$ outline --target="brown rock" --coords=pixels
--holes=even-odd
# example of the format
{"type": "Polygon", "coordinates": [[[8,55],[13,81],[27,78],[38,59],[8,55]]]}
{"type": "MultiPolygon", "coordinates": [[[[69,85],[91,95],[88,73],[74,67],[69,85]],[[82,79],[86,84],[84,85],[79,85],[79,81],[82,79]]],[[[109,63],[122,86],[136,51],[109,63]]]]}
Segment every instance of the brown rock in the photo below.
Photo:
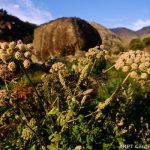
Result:
{"type": "Polygon", "coordinates": [[[94,47],[98,45],[101,45],[102,41],[100,36],[96,29],[90,25],[90,24],[83,20],[78,18],[73,17],[71,18],[62,18],[54,20],[46,24],[40,26],[34,30],[34,43],[33,41],[34,46],[34,50],[36,53],[39,60],[44,60],[50,56],[54,56],[61,55],[65,56],[66,55],[74,55],[77,50],[87,51],[89,48],[94,47]]]}

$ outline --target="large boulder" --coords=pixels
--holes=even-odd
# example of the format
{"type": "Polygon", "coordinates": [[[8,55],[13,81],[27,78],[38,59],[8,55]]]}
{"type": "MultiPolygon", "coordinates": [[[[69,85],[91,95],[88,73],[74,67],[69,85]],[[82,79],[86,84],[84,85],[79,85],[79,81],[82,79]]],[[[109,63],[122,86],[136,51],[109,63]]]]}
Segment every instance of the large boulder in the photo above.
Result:
{"type": "Polygon", "coordinates": [[[87,51],[89,48],[94,47],[98,45],[101,45],[102,41],[100,36],[96,29],[90,25],[90,24],[83,20],[78,18],[72,17],[70,18],[60,18],[47,23],[40,26],[34,30],[34,39],[33,43],[34,47],[34,51],[38,54],[38,59],[42,61],[46,60],[49,56],[54,56],[61,55],[65,56],[66,55],[74,55],[77,51],[81,50],[82,51],[87,51]]]}

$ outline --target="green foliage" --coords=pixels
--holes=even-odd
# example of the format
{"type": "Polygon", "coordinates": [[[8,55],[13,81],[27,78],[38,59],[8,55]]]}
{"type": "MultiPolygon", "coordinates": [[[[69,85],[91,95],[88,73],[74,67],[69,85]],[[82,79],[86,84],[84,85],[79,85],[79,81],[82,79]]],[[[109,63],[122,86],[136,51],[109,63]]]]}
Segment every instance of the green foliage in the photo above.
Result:
{"type": "Polygon", "coordinates": [[[143,42],[144,46],[150,46],[150,37],[147,37],[143,39],[143,42]]]}
{"type": "Polygon", "coordinates": [[[141,87],[134,79],[128,78],[126,74],[114,69],[109,70],[109,73],[104,73],[104,69],[110,67],[110,64],[106,64],[104,57],[97,58],[97,52],[89,58],[84,58],[69,60],[62,58],[58,58],[55,60],[50,60],[42,66],[45,67],[45,71],[37,71],[33,72],[29,70],[24,70],[25,75],[21,74],[15,81],[7,81],[8,86],[8,90],[6,90],[5,85],[1,87],[0,91],[3,92],[3,97],[6,93],[7,96],[0,100],[1,104],[0,109],[0,149],[29,149],[33,150],[38,149],[61,150],[72,150],[78,147],[87,150],[98,150],[102,149],[113,150],[117,150],[122,145],[131,143],[135,145],[138,144],[149,144],[149,129],[150,103],[149,99],[150,95],[149,86],[150,86],[148,81],[144,87],[141,87]],[[101,108],[101,104],[105,104],[105,107],[101,108]]]}
{"type": "Polygon", "coordinates": [[[137,39],[132,39],[129,44],[129,48],[133,50],[139,50],[137,49],[142,50],[144,48],[144,44],[142,42],[139,38],[135,38],[137,39]]]}

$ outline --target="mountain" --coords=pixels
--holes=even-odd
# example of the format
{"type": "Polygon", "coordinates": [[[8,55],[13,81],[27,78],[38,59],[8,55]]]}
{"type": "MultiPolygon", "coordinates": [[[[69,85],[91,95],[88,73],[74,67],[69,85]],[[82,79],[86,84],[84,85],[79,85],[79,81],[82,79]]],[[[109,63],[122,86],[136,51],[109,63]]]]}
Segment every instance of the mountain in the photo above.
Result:
{"type": "Polygon", "coordinates": [[[103,44],[105,47],[105,48],[109,50],[109,49],[114,52],[120,51],[120,50],[122,47],[122,41],[120,37],[118,35],[107,28],[103,26],[102,25],[95,22],[91,22],[90,24],[95,28],[96,28],[100,35],[102,39],[103,44]]]}
{"type": "Polygon", "coordinates": [[[19,39],[23,40],[25,42],[32,42],[33,38],[33,32],[34,30],[37,26],[34,24],[28,23],[30,22],[25,22],[14,16],[7,14],[6,10],[0,9],[0,41],[13,41],[11,40],[15,41],[19,39]]]}
{"type": "Polygon", "coordinates": [[[141,37],[143,37],[150,36],[150,26],[146,26],[148,27],[143,27],[143,28],[135,32],[141,37]]]}
{"type": "Polygon", "coordinates": [[[127,28],[121,27],[110,29],[110,30],[119,36],[122,40],[124,45],[127,45],[131,40],[135,38],[139,38],[144,39],[142,38],[150,36],[150,26],[146,26],[148,27],[145,27],[139,30],[135,31],[131,30],[127,28]]]}
{"type": "Polygon", "coordinates": [[[122,40],[124,45],[128,44],[129,43],[131,39],[136,38],[140,37],[139,36],[136,32],[127,28],[121,27],[117,27],[119,28],[110,29],[110,30],[118,35],[122,40]]]}

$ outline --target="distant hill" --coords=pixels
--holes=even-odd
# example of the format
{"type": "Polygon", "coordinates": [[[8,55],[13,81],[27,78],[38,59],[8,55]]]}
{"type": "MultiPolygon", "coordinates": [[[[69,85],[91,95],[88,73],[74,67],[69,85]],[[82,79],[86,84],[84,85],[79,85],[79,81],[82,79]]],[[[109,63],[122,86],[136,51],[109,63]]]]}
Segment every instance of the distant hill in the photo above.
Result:
{"type": "Polygon", "coordinates": [[[143,38],[143,37],[150,36],[150,26],[146,26],[148,27],[143,27],[143,28],[135,32],[139,35],[139,36],[143,38]]]}
{"type": "Polygon", "coordinates": [[[100,35],[102,39],[103,44],[106,48],[107,49],[109,50],[110,49],[114,52],[120,51],[120,49],[122,46],[122,41],[120,37],[116,34],[107,28],[103,26],[102,25],[95,22],[91,22],[90,24],[95,28],[96,28],[100,35]]]}
{"type": "Polygon", "coordinates": [[[24,40],[26,42],[32,42],[33,38],[33,32],[34,30],[37,26],[34,24],[28,23],[30,22],[25,22],[14,16],[7,14],[6,10],[0,9],[0,41],[10,41],[15,40],[13,41],[20,39],[24,40]]]}
{"type": "Polygon", "coordinates": [[[110,29],[110,30],[118,35],[122,40],[125,45],[129,43],[131,40],[131,39],[135,38],[139,38],[144,39],[142,38],[150,36],[150,26],[146,27],[145,27],[139,30],[135,31],[131,30],[127,28],[121,27],[110,29]]]}

